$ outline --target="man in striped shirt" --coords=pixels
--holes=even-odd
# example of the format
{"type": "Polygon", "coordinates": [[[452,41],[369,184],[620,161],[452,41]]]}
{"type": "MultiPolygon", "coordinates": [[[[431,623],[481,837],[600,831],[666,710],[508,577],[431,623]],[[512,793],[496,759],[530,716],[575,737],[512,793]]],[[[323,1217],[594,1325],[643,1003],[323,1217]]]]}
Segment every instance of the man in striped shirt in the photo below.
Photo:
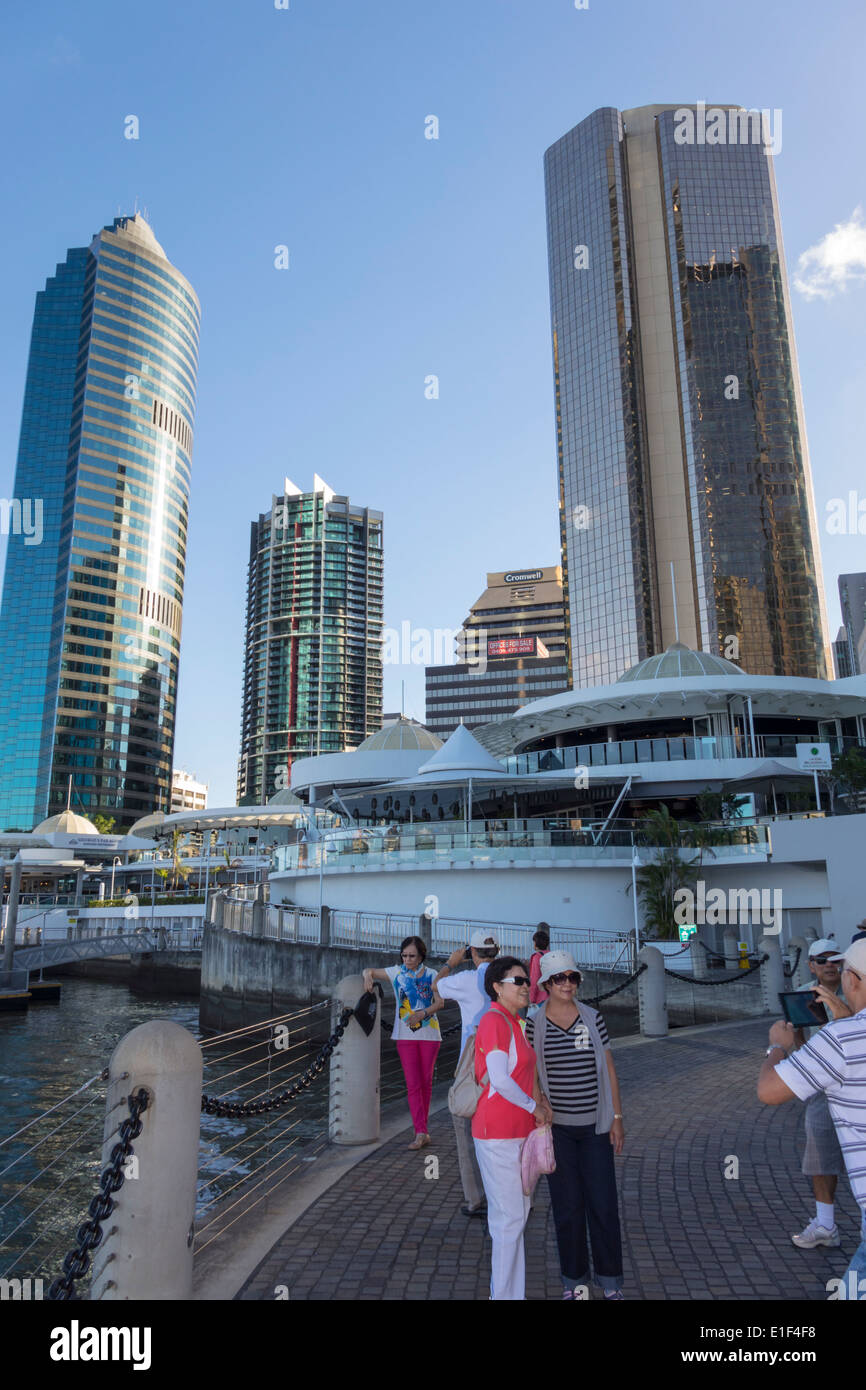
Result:
{"type": "Polygon", "coordinates": [[[858,1279],[866,1294],[866,938],[854,942],[837,958],[842,964],[842,989],[854,1016],[831,1021],[795,1053],[795,1030],[791,1024],[779,1021],[770,1027],[769,1046],[758,1080],[758,1099],[775,1106],[796,1097],[803,1102],[822,1091],[826,1094],[853,1192],[861,1211],[861,1242],[845,1275],[844,1288],[858,1287],[858,1279]]]}

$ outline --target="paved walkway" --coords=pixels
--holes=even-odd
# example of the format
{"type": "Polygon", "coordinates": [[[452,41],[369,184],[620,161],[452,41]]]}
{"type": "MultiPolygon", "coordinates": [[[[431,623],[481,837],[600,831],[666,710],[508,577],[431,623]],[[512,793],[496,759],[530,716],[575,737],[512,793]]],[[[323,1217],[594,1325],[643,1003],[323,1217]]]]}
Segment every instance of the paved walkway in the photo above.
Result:
{"type": "MultiPolygon", "coordinates": [[[[826,1299],[826,1281],[842,1274],[858,1241],[859,1218],[845,1177],[841,1179],[838,1221],[842,1235],[841,1250],[799,1251],[789,1239],[814,1214],[809,1181],[798,1172],[802,1145],[802,1106],[763,1107],[755,1099],[756,1079],[766,1042],[767,1023],[750,1021],[676,1032],[662,1041],[615,1040],[614,1051],[626,1120],[626,1153],[616,1162],[623,1227],[626,1298],[647,1300],[826,1299]]],[[[442,1107],[431,1118],[432,1148],[416,1153],[407,1151],[411,1128],[357,1164],[312,1204],[270,1251],[237,1296],[242,1299],[341,1300],[476,1300],[488,1297],[490,1244],[484,1223],[460,1215],[462,1198],[449,1113],[442,1107]]],[[[560,1299],[557,1255],[546,1182],[542,1178],[526,1233],[528,1299],[560,1299]]]]}

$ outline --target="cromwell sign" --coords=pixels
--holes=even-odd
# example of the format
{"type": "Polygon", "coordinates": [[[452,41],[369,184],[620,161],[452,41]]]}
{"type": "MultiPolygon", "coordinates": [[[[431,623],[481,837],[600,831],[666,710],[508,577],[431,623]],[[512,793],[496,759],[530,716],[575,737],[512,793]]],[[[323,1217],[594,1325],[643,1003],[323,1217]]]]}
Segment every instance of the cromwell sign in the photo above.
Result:
{"type": "Polygon", "coordinates": [[[504,583],[522,583],[541,580],[544,572],[540,569],[530,571],[505,573],[504,578],[504,583]]]}

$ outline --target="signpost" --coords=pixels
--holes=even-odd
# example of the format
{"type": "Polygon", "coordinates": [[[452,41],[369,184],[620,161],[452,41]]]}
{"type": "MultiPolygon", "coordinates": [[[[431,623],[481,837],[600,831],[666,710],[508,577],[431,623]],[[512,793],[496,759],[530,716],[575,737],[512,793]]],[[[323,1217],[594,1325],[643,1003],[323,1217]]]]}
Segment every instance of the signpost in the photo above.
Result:
{"type": "Polygon", "coordinates": [[[803,743],[797,745],[797,762],[800,769],[813,771],[817,811],[821,809],[820,792],[818,778],[818,771],[829,771],[832,766],[832,756],[829,743],[803,743]]]}

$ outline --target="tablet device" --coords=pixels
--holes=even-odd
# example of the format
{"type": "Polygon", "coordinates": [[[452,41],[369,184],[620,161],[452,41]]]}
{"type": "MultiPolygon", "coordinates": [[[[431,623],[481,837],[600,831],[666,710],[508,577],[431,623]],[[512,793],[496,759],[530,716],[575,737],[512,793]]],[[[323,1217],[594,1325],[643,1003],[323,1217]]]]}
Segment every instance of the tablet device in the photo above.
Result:
{"type": "Polygon", "coordinates": [[[820,1026],[829,1021],[825,1005],[809,991],[779,993],[779,998],[785,1019],[796,1027],[811,1027],[820,1026]]]}

